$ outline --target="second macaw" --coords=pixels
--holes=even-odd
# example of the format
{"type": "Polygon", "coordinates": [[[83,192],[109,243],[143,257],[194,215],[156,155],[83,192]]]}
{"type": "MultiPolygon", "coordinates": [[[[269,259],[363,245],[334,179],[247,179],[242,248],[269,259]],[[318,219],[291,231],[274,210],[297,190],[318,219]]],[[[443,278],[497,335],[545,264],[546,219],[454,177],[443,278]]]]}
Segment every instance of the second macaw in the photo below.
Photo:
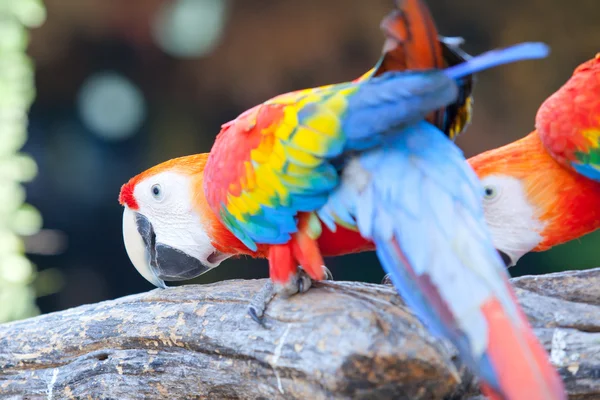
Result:
{"type": "Polygon", "coordinates": [[[125,207],[123,219],[125,246],[135,267],[151,282],[164,287],[164,280],[187,280],[219,265],[226,258],[241,254],[269,258],[270,276],[281,290],[295,292],[300,289],[298,265],[314,280],[324,279],[323,256],[353,252],[360,243],[340,242],[341,236],[322,244],[326,225],[330,234],[354,232],[354,237],[374,244],[380,260],[402,297],[431,331],[454,342],[463,361],[479,376],[489,394],[499,399],[565,399],[563,386],[513,296],[506,272],[486,229],[481,205],[482,187],[458,149],[437,126],[425,121],[425,117],[456,103],[460,92],[457,81],[473,73],[506,62],[546,56],[547,48],[537,43],[485,54],[444,70],[386,72],[378,76],[369,73],[355,81],[283,94],[256,106],[223,126],[210,153],[179,158],[160,164],[131,179],[121,190],[120,201],[125,207]]]}
{"type": "Polygon", "coordinates": [[[502,252],[507,266],[513,266],[525,254],[531,251],[542,251],[577,238],[600,228],[600,53],[594,58],[583,63],[574,70],[571,78],[542,104],[537,113],[535,123],[536,129],[524,138],[499,148],[485,152],[468,160],[480,178],[485,188],[484,206],[485,216],[497,249],[502,252]]]}

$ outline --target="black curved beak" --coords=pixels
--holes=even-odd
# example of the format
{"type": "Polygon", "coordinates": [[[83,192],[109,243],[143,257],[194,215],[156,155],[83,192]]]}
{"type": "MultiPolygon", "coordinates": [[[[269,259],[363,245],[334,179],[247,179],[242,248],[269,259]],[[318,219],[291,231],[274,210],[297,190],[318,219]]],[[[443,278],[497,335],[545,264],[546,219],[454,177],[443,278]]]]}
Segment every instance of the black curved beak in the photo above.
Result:
{"type": "Polygon", "coordinates": [[[510,257],[505,253],[500,250],[496,249],[498,253],[502,259],[504,263],[507,268],[511,266],[512,266],[512,261],[510,257]]]}
{"type": "Polygon", "coordinates": [[[204,265],[197,259],[180,250],[164,244],[156,242],[156,235],[150,222],[146,217],[136,212],[135,219],[138,231],[144,243],[149,256],[149,263],[156,277],[165,281],[180,281],[192,279],[208,271],[211,268],[204,265]]]}

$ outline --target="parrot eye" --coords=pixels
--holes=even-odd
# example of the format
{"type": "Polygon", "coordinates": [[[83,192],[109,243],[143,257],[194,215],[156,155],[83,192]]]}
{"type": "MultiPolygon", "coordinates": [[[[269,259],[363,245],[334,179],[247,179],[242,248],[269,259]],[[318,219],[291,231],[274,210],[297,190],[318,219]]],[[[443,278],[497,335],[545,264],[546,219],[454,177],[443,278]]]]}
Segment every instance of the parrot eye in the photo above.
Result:
{"type": "Polygon", "coordinates": [[[151,187],[151,192],[153,197],[157,200],[162,200],[163,194],[161,188],[162,187],[158,184],[156,184],[151,187]]]}
{"type": "Polygon", "coordinates": [[[485,196],[484,196],[486,200],[490,200],[494,199],[497,195],[498,193],[497,189],[493,186],[485,186],[484,188],[484,192],[485,196]]]}

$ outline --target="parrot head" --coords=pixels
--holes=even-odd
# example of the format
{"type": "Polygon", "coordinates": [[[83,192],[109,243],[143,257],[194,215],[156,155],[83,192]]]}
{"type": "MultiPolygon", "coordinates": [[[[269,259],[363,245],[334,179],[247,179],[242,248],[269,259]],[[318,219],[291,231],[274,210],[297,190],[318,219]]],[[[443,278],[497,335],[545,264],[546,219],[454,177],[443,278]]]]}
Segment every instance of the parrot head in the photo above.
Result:
{"type": "Polygon", "coordinates": [[[124,206],[123,219],[123,237],[127,253],[134,266],[143,277],[157,287],[166,288],[165,281],[177,281],[191,279],[200,275],[217,266],[232,255],[218,249],[213,239],[214,230],[213,213],[208,210],[203,189],[203,171],[208,154],[201,154],[192,156],[177,158],[158,165],[134,177],[121,187],[119,202],[124,206]]]}
{"type": "Polygon", "coordinates": [[[485,188],[484,207],[485,216],[496,246],[508,267],[512,266],[526,253],[532,251],[542,251],[580,237],[600,227],[600,183],[585,176],[597,176],[597,151],[600,128],[600,104],[598,100],[600,61],[600,52],[591,60],[584,62],[575,69],[571,78],[560,88],[543,102],[536,115],[536,129],[526,137],[502,147],[488,151],[471,158],[469,162],[479,176],[485,188]]]}
{"type": "Polygon", "coordinates": [[[483,202],[485,217],[495,246],[508,267],[514,266],[523,255],[531,251],[542,251],[580,237],[600,227],[600,184],[589,179],[563,166],[548,153],[537,131],[534,131],[525,137],[502,147],[482,153],[468,160],[480,179],[484,187],[484,198],[483,202]]]}

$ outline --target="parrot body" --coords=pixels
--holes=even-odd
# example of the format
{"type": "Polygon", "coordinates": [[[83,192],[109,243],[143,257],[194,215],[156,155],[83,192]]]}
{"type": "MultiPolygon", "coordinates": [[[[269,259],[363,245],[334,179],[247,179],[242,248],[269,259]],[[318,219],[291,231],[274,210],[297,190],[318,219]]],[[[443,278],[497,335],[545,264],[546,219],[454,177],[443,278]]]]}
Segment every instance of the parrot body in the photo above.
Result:
{"type": "Polygon", "coordinates": [[[576,68],[571,78],[542,104],[536,116],[536,129],[524,138],[499,148],[485,152],[468,160],[485,186],[484,209],[487,222],[492,234],[496,248],[503,253],[509,266],[513,265],[525,254],[531,251],[542,251],[592,232],[600,227],[600,177],[598,173],[600,166],[600,54],[576,68]]]}
{"type": "Polygon", "coordinates": [[[298,265],[314,280],[325,278],[323,256],[374,249],[401,296],[432,332],[451,341],[458,348],[462,360],[481,378],[484,388],[494,398],[533,400],[565,398],[561,380],[549,364],[546,354],[532,332],[511,291],[508,276],[487,232],[481,206],[482,189],[461,153],[450,140],[463,129],[470,117],[470,96],[462,85],[471,74],[506,62],[546,56],[547,48],[536,44],[527,44],[475,57],[445,69],[436,68],[425,71],[381,71],[385,58],[371,71],[355,81],[296,91],[275,97],[251,109],[223,126],[209,155],[187,156],[163,163],[131,179],[121,190],[120,201],[124,206],[123,228],[126,248],[134,266],[150,281],[164,288],[164,280],[187,280],[219,265],[226,258],[239,255],[269,258],[271,280],[284,290],[291,288],[301,292],[298,265]]]}
{"type": "Polygon", "coordinates": [[[351,155],[385,144],[388,137],[424,118],[427,114],[451,104],[458,96],[458,87],[454,81],[450,84],[449,76],[460,78],[473,73],[472,65],[482,70],[503,60],[517,60],[535,47],[526,45],[497,52],[491,52],[447,69],[445,75],[434,71],[420,72],[387,72],[380,76],[361,79],[351,82],[292,92],[278,96],[245,112],[236,119],[224,125],[216,139],[205,166],[203,187],[210,209],[247,249],[241,254],[259,255],[267,251],[259,244],[268,244],[271,278],[283,287],[293,284],[300,265],[313,280],[324,279],[323,260],[316,239],[322,234],[322,227],[314,212],[323,206],[339,183],[339,173],[351,155]]]}
{"type": "Polygon", "coordinates": [[[333,85],[279,96],[243,114],[232,123],[226,124],[216,140],[204,170],[204,191],[211,209],[231,232],[251,251],[259,251],[257,243],[268,243],[272,276],[275,282],[285,285],[297,271],[299,263],[313,279],[323,279],[323,262],[315,239],[321,235],[321,225],[313,212],[323,206],[331,192],[339,183],[339,164],[343,164],[342,154],[381,145],[383,134],[392,126],[402,126],[414,119],[423,118],[424,114],[450,103],[457,93],[456,87],[443,75],[420,73],[391,73],[359,83],[333,85]],[[418,99],[411,95],[418,90],[420,94],[418,99]]]}
{"type": "Polygon", "coordinates": [[[271,280],[283,288],[297,287],[298,264],[314,280],[324,279],[323,253],[319,243],[324,223],[333,234],[343,226],[345,236],[356,230],[365,241],[331,246],[332,252],[353,252],[347,248],[359,244],[367,250],[372,242],[383,265],[403,298],[433,332],[455,343],[464,362],[480,377],[491,395],[499,394],[511,399],[564,399],[562,384],[518,306],[508,283],[508,276],[488,234],[481,207],[482,190],[459,150],[439,128],[424,120],[427,115],[454,102],[460,93],[455,79],[510,59],[545,54],[545,47],[526,45],[485,54],[445,70],[390,72],[367,79],[293,92],[278,96],[246,112],[223,126],[208,157],[201,154],[168,161],[134,178],[122,188],[120,199],[124,206],[124,233],[136,228],[135,243],[125,244],[135,266],[154,282],[187,279],[205,272],[230,256],[245,254],[269,259],[271,280]],[[145,245],[147,250],[144,262],[132,255],[145,245]],[[518,379],[510,376],[519,370],[518,379]]]}

